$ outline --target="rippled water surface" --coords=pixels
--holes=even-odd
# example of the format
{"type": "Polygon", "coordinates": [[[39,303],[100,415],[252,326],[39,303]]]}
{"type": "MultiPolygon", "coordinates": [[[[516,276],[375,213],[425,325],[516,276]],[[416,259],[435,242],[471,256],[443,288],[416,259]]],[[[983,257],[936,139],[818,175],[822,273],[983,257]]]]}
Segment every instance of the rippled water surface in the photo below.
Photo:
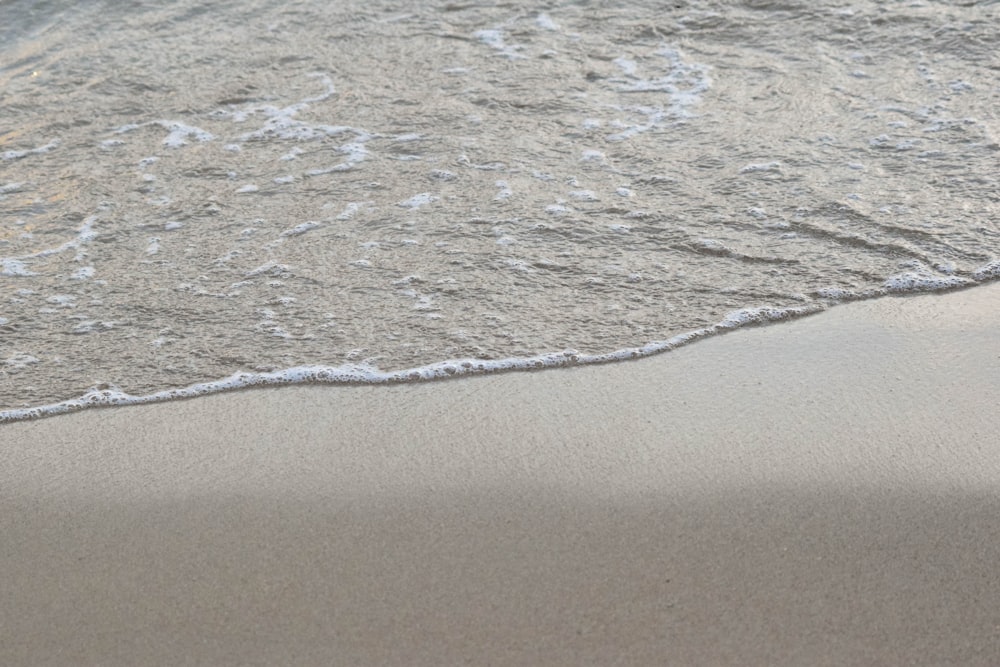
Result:
{"type": "Polygon", "coordinates": [[[522,4],[252,1],[214,3],[6,2],[0,38],[0,410],[43,405],[80,396],[95,386],[141,395],[248,372],[265,373],[303,365],[397,372],[453,359],[492,360],[494,369],[546,353],[601,355],[732,324],[818,310],[845,299],[969,285],[1000,276],[1000,3],[684,1],[667,3],[551,2],[527,9],[522,4]]]}

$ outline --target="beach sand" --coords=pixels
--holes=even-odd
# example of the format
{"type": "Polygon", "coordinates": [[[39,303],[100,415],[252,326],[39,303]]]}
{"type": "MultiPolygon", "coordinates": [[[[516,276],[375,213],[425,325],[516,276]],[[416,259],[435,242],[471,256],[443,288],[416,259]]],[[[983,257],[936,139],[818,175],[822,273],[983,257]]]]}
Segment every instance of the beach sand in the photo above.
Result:
{"type": "Polygon", "coordinates": [[[737,331],[649,359],[626,363],[385,387],[293,387],[221,394],[188,401],[96,410],[0,427],[0,665],[731,665],[1000,664],[1000,284],[958,292],[849,304],[795,322],[737,331]]]}

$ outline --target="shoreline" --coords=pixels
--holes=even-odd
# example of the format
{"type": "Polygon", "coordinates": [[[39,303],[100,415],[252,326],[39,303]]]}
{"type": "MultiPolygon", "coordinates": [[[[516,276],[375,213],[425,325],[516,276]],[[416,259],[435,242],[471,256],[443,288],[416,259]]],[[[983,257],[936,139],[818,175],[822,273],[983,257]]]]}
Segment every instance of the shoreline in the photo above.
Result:
{"type": "Polygon", "coordinates": [[[0,662],[15,664],[613,664],[995,664],[1000,658],[997,562],[1000,558],[1000,335],[1000,283],[946,293],[854,302],[777,326],[755,327],[628,363],[588,365],[541,373],[507,373],[385,386],[296,386],[212,394],[196,399],[92,410],[2,425],[6,464],[0,471],[0,534],[4,534],[0,662]]]}
{"type": "Polygon", "coordinates": [[[114,387],[90,390],[79,396],[54,403],[29,407],[0,409],[0,425],[49,418],[95,408],[120,407],[190,399],[219,393],[286,386],[378,386],[454,379],[502,373],[532,372],[561,368],[610,364],[654,357],[694,343],[743,329],[769,325],[822,314],[836,307],[878,299],[909,298],[932,295],[937,296],[993,284],[994,271],[982,278],[989,281],[921,291],[888,291],[824,305],[816,303],[797,308],[749,307],[730,312],[721,322],[637,347],[624,348],[610,352],[589,354],[571,350],[543,353],[529,357],[516,357],[494,360],[472,359],[449,359],[413,368],[387,371],[363,363],[338,366],[309,365],[292,367],[270,372],[239,371],[227,377],[141,395],[126,394],[114,387]]]}

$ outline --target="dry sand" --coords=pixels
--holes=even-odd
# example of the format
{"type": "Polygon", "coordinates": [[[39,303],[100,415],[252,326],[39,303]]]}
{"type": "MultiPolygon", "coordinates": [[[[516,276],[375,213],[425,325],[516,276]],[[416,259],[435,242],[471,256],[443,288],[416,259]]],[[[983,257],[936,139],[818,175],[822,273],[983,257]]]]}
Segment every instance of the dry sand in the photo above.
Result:
{"type": "Polygon", "coordinates": [[[183,402],[98,410],[0,427],[0,664],[19,665],[697,665],[1000,664],[1000,284],[953,293],[846,305],[801,321],[729,334],[650,359],[630,363],[392,387],[298,387],[224,394],[183,402]]]}

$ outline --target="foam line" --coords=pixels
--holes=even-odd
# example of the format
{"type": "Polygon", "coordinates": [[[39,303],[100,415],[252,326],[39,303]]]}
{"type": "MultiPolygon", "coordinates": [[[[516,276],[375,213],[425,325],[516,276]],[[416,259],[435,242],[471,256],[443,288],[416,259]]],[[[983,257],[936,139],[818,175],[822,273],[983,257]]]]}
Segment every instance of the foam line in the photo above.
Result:
{"type": "Polygon", "coordinates": [[[1000,278],[1000,260],[993,260],[977,271],[975,280],[935,281],[911,278],[917,274],[904,274],[887,280],[883,289],[858,294],[839,292],[826,304],[818,302],[794,308],[756,307],[732,311],[716,324],[660,341],[600,354],[585,354],[572,350],[496,360],[469,359],[447,360],[405,370],[383,371],[370,364],[347,364],[339,366],[298,366],[266,373],[239,372],[222,379],[137,396],[128,394],[113,387],[91,389],[79,397],[48,405],[0,411],[0,424],[68,413],[88,408],[145,404],[184,399],[247,388],[308,384],[356,385],[396,384],[502,372],[529,371],[571,366],[608,363],[641,358],[670,351],[698,340],[748,326],[785,321],[821,312],[842,301],[875,298],[892,294],[917,294],[972,286],[1000,278]]]}

